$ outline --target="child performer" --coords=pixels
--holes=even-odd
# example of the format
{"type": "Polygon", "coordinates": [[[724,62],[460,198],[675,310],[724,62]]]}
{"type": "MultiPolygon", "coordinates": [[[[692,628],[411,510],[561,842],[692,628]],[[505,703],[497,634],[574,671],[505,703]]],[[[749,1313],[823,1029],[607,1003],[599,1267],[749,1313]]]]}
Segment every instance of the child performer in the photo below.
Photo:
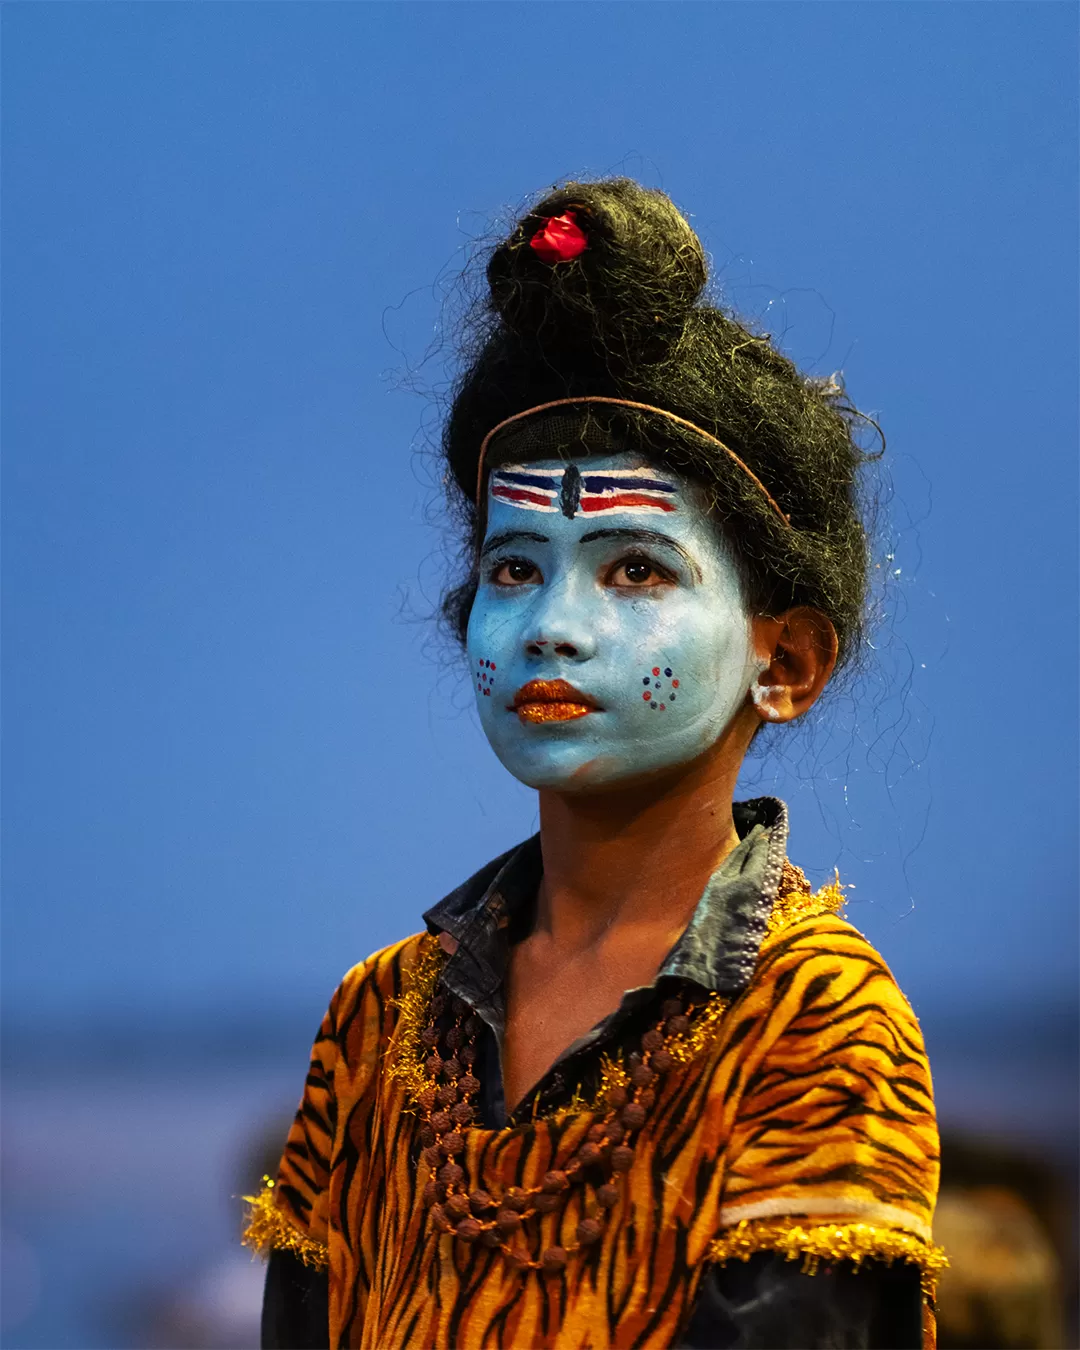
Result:
{"type": "Polygon", "coordinates": [[[453,499],[467,530],[468,575],[445,606],[467,650],[482,728],[506,769],[539,792],[540,834],[489,863],[424,915],[425,931],[373,955],[346,975],[327,1012],[277,1178],[255,1203],[247,1241],[270,1251],[262,1343],[268,1347],[567,1347],[915,1347],[932,1343],[931,1284],[942,1259],[929,1240],[939,1164],[929,1071],[916,1020],[877,952],[839,916],[839,886],[815,892],[786,856],[787,810],[777,799],[733,802],[737,772],[757,731],[803,715],[860,643],[868,551],[857,507],[859,417],[836,384],[807,379],[774,347],[702,297],[707,271],[700,241],[666,196],[625,179],[571,184],[544,199],[490,256],[487,324],[458,387],[443,439],[453,499]]]}

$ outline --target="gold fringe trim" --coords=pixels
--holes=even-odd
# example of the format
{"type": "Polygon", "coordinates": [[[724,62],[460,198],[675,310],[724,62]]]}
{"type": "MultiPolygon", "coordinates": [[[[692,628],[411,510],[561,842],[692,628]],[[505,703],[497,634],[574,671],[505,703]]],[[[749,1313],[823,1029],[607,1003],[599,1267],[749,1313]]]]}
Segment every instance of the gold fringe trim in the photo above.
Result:
{"type": "Polygon", "coordinates": [[[246,1224],[241,1240],[243,1245],[260,1254],[266,1255],[272,1250],[286,1250],[297,1256],[306,1265],[320,1270],[328,1267],[328,1248],[308,1237],[293,1226],[274,1202],[274,1181],[264,1177],[265,1189],[257,1196],[245,1196],[241,1198],[250,1206],[246,1219],[246,1224]]]}
{"type": "Polygon", "coordinates": [[[591,1103],[582,1103],[583,1109],[589,1109],[595,1112],[603,1108],[609,1090],[619,1087],[628,1089],[630,1085],[629,1073],[624,1064],[621,1052],[613,1057],[604,1052],[600,1058],[600,1076],[597,1090],[591,1103]]]}
{"type": "Polygon", "coordinates": [[[776,898],[766,925],[766,937],[773,937],[792,925],[805,919],[826,914],[839,914],[847,903],[837,870],[834,881],[812,893],[809,884],[801,870],[785,862],[780,894],[776,898]]]}
{"type": "MultiPolygon", "coordinates": [[[[609,1090],[615,1087],[629,1087],[630,1081],[629,1074],[623,1063],[621,1052],[617,1052],[614,1058],[605,1053],[600,1056],[600,1075],[596,1090],[587,1098],[583,1093],[580,1085],[576,1087],[569,1101],[554,1110],[547,1118],[559,1124],[570,1117],[586,1113],[603,1116],[609,1111],[606,1101],[609,1090]]],[[[534,1102],[534,1119],[540,1118],[534,1102]]]]}
{"type": "MultiPolygon", "coordinates": [[[[714,1036],[719,1022],[729,1006],[729,1002],[712,993],[703,1009],[696,1013],[687,1032],[678,1036],[668,1036],[665,1041],[665,1047],[677,1065],[684,1065],[703,1052],[714,1036]]],[[[608,1111],[607,1094],[614,1087],[630,1088],[630,1077],[621,1052],[617,1052],[614,1057],[604,1053],[600,1059],[600,1074],[597,1087],[590,1100],[583,1096],[580,1087],[576,1089],[570,1101],[553,1113],[553,1119],[560,1121],[569,1116],[583,1112],[602,1115],[608,1111]]]]}
{"type": "Polygon", "coordinates": [[[398,1023],[393,1038],[388,1072],[391,1079],[401,1082],[413,1104],[428,1084],[423,1049],[420,1037],[430,1018],[430,1004],[441,972],[447,958],[437,940],[429,934],[424,934],[419,942],[420,951],[409,981],[400,997],[389,1002],[398,1012],[398,1023]]]}
{"type": "MultiPolygon", "coordinates": [[[[398,1022],[391,1045],[387,1071],[390,1079],[402,1083],[412,1110],[418,1109],[418,1096],[429,1084],[425,1066],[426,1055],[420,1037],[430,1018],[430,1003],[447,957],[437,940],[426,934],[421,937],[418,958],[400,997],[389,1001],[398,1013],[398,1022]]],[[[714,1037],[718,1025],[730,1002],[712,993],[703,1008],[694,1015],[689,1030],[682,1035],[666,1038],[665,1047],[678,1065],[685,1065],[702,1053],[714,1037]]],[[[629,1086],[629,1075],[619,1055],[614,1058],[602,1055],[599,1086],[590,1101],[577,1088],[568,1102],[549,1117],[558,1121],[585,1111],[604,1112],[607,1093],[613,1086],[629,1086]]],[[[534,1104],[534,1120],[538,1114],[534,1104]]]]}
{"type": "Polygon", "coordinates": [[[923,1293],[930,1299],[934,1298],[937,1274],[949,1264],[942,1249],[909,1232],[862,1223],[800,1225],[787,1219],[764,1220],[744,1220],[715,1239],[708,1249],[707,1260],[718,1263],[737,1258],[746,1261],[759,1251],[776,1251],[790,1261],[802,1258],[805,1273],[814,1274],[822,1262],[851,1261],[857,1266],[864,1260],[875,1259],[890,1265],[898,1259],[919,1266],[923,1293]]]}
{"type": "Polygon", "coordinates": [[[678,1065],[685,1065],[702,1053],[714,1038],[720,1021],[728,1009],[730,1001],[712,992],[704,1007],[693,1015],[690,1029],[684,1034],[667,1038],[664,1046],[678,1065]]]}

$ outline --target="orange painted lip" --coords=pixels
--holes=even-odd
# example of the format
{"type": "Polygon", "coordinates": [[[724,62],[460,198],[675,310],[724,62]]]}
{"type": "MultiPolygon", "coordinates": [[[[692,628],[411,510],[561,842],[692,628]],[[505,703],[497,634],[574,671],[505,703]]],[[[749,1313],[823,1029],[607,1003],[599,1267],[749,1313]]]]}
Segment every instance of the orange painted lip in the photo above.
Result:
{"type": "Polygon", "coordinates": [[[578,690],[564,680],[544,680],[537,679],[529,682],[515,693],[512,708],[523,722],[538,723],[572,720],[583,717],[600,708],[594,699],[578,690]]]}

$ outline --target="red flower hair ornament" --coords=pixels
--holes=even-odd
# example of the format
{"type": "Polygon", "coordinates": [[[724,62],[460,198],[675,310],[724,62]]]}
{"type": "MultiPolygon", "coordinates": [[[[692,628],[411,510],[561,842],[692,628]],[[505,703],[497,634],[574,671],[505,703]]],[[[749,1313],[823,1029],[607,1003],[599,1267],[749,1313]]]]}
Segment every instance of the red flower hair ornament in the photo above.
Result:
{"type": "Polygon", "coordinates": [[[573,260],[586,250],[588,242],[587,237],[578,225],[573,211],[568,211],[560,216],[548,218],[542,228],[535,233],[530,241],[530,246],[544,262],[553,263],[573,260]]]}

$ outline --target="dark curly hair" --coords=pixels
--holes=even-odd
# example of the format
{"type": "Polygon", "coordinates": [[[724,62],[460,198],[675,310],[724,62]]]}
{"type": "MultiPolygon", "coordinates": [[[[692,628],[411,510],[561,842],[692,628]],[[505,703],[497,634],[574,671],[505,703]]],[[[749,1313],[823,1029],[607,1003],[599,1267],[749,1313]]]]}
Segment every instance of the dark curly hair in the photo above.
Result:
{"type": "Polygon", "coordinates": [[[540,200],[489,256],[488,294],[478,305],[443,435],[450,503],[463,527],[467,577],[443,596],[443,618],[463,642],[477,583],[475,557],[484,521],[475,501],[480,445],[490,429],[510,415],[556,399],[601,395],[650,404],[688,420],[727,445],[759,478],[791,523],[787,527],[749,476],[714,444],[664,417],[598,404],[523,419],[492,440],[486,466],[507,460],[632,450],[697,482],[741,572],[746,602],[754,613],[777,613],[802,604],[828,615],[838,634],[840,664],[859,649],[867,590],[868,546],[860,511],[859,468],[868,457],[856,439],[872,423],[852,406],[837,381],[807,378],[761,334],[703,296],[708,279],[705,254],[696,233],[666,195],[625,178],[569,183],[540,200]],[[546,220],[569,212],[586,237],[585,250],[573,259],[551,263],[529,245],[546,220]]]}

